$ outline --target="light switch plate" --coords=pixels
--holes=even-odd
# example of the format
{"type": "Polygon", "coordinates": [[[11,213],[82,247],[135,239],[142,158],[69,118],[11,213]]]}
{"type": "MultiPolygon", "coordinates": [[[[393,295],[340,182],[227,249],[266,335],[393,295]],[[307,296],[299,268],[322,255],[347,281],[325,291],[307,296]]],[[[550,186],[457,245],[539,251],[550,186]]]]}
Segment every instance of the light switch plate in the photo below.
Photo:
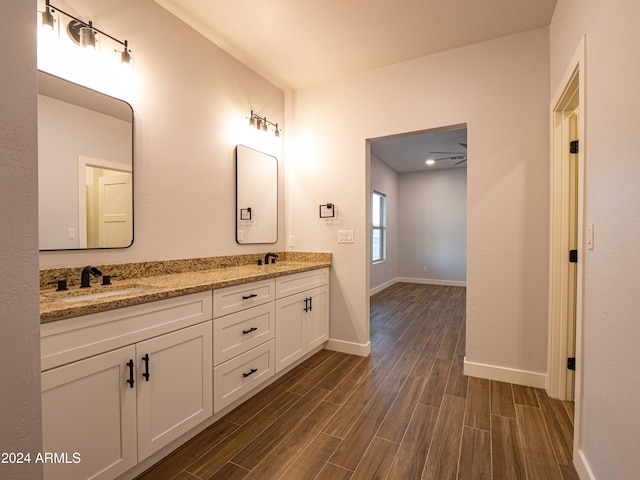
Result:
{"type": "Polygon", "coordinates": [[[295,237],[292,235],[289,236],[288,246],[290,247],[294,247],[295,245],[295,237]]]}
{"type": "Polygon", "coordinates": [[[338,243],[347,244],[353,244],[354,242],[354,230],[339,230],[338,233],[338,243]]]}

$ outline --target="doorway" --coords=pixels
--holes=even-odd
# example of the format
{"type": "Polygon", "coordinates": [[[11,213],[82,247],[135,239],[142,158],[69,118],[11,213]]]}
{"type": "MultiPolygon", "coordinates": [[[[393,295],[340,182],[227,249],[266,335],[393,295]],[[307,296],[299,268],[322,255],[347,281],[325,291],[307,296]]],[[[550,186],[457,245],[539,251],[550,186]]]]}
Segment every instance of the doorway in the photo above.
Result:
{"type": "MultiPolygon", "coordinates": [[[[572,62],[551,105],[552,137],[551,183],[550,266],[549,337],[547,391],[550,396],[562,400],[579,400],[581,385],[580,377],[584,255],[584,188],[585,162],[584,147],[585,143],[584,112],[584,44],[582,44],[572,62]]],[[[579,402],[576,402],[576,417],[579,412],[579,402]]]]}
{"type": "Polygon", "coordinates": [[[375,294],[398,282],[456,286],[466,286],[466,202],[468,153],[466,123],[429,130],[368,139],[368,199],[367,203],[369,236],[367,243],[369,294],[375,294]],[[385,218],[377,221],[384,224],[385,255],[374,255],[373,245],[380,245],[376,240],[376,222],[372,216],[377,210],[371,208],[376,195],[385,197],[385,218]]]}

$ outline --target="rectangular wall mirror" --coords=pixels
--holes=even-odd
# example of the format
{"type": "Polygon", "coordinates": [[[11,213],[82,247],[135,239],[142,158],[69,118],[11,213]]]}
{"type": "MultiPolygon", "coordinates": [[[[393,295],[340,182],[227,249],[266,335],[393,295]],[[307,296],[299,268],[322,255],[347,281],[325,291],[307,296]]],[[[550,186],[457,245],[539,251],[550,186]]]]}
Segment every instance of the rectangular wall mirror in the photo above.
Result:
{"type": "Polygon", "coordinates": [[[39,242],[40,250],[58,250],[129,247],[133,242],[133,110],[128,103],[43,72],[38,72],[38,126],[39,242]]]}
{"type": "Polygon", "coordinates": [[[240,244],[261,244],[276,243],[278,238],[278,165],[277,158],[239,144],[236,148],[236,242],[240,244]]]}

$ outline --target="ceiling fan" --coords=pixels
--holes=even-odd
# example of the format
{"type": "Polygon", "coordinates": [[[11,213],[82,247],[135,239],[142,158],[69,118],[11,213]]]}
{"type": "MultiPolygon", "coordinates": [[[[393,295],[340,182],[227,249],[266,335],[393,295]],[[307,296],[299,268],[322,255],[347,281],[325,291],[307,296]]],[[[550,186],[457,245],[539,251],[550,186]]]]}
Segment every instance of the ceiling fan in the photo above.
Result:
{"type": "MultiPolygon", "coordinates": [[[[456,163],[454,163],[454,167],[455,166],[459,165],[467,161],[467,152],[445,152],[439,151],[441,152],[432,152],[430,153],[445,154],[449,154],[454,156],[452,156],[435,159],[435,161],[446,160],[461,160],[456,163]]],[[[467,143],[457,143],[461,146],[467,150],[467,143]]]]}

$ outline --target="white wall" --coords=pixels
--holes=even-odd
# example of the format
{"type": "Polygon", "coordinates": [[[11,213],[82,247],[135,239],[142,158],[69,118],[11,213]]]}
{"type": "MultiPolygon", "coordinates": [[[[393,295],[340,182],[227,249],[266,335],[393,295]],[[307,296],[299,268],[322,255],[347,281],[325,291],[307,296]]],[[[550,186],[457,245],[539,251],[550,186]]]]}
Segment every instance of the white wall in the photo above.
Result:
{"type": "Polygon", "coordinates": [[[399,174],[399,276],[417,281],[430,281],[460,283],[466,282],[466,248],[467,168],[457,168],[399,174]],[[427,271],[423,272],[423,267],[427,267],[427,271]]]}
{"type": "Polygon", "coordinates": [[[551,92],[554,93],[582,36],[587,34],[586,81],[586,139],[581,139],[581,148],[585,147],[586,175],[585,223],[595,224],[595,250],[583,252],[585,269],[583,363],[578,371],[583,377],[582,418],[579,445],[586,466],[591,468],[593,477],[601,480],[637,478],[640,467],[638,440],[640,436],[640,378],[638,374],[640,327],[638,320],[640,273],[640,209],[640,156],[636,142],[640,129],[638,81],[640,77],[640,64],[637,53],[640,43],[637,32],[640,4],[635,0],[619,0],[608,2],[593,0],[559,0],[551,26],[551,92]]]}
{"type": "Polygon", "coordinates": [[[370,290],[376,291],[377,287],[382,287],[386,284],[395,280],[398,275],[398,239],[399,229],[398,225],[399,213],[398,203],[399,199],[398,194],[398,174],[383,162],[373,155],[370,155],[370,197],[374,190],[380,193],[384,193],[386,197],[387,237],[386,261],[370,265],[370,290]]]}
{"type": "Polygon", "coordinates": [[[280,183],[279,202],[282,210],[284,195],[282,141],[271,139],[247,125],[251,109],[282,126],[284,118],[284,96],[282,92],[189,27],[151,0],[84,0],[80,1],[58,0],[56,6],[82,18],[91,18],[97,27],[120,39],[127,39],[134,54],[134,89],[128,101],[134,109],[135,134],[134,143],[134,245],[128,249],[109,251],[61,252],[41,252],[40,268],[84,265],[92,263],[112,263],[250,253],[284,249],[284,217],[280,215],[279,240],[275,245],[239,245],[235,243],[235,199],[234,148],[236,144],[243,144],[276,156],[280,162],[280,183]]]}
{"type": "MultiPolygon", "coordinates": [[[[41,426],[38,259],[37,194],[37,140],[35,43],[33,23],[36,1],[8,0],[3,2],[3,19],[0,31],[0,44],[12,47],[0,49],[0,118],[0,351],[0,452],[31,452],[33,457],[42,450],[41,426]]],[[[2,463],[0,467],[0,478],[18,480],[25,479],[36,480],[42,478],[41,464],[14,464],[2,463]]]]}
{"type": "Polygon", "coordinates": [[[368,341],[368,259],[366,255],[368,179],[365,139],[456,124],[468,124],[469,161],[468,174],[467,360],[488,365],[539,373],[546,372],[548,279],[549,152],[548,29],[540,29],[431,56],[344,78],[332,83],[295,92],[287,96],[287,234],[296,236],[296,249],[333,251],[331,323],[331,337],[365,346],[368,341]],[[316,212],[319,203],[334,202],[342,212],[337,222],[319,225],[316,212]],[[337,245],[337,229],[355,229],[355,245],[337,245]]]}

